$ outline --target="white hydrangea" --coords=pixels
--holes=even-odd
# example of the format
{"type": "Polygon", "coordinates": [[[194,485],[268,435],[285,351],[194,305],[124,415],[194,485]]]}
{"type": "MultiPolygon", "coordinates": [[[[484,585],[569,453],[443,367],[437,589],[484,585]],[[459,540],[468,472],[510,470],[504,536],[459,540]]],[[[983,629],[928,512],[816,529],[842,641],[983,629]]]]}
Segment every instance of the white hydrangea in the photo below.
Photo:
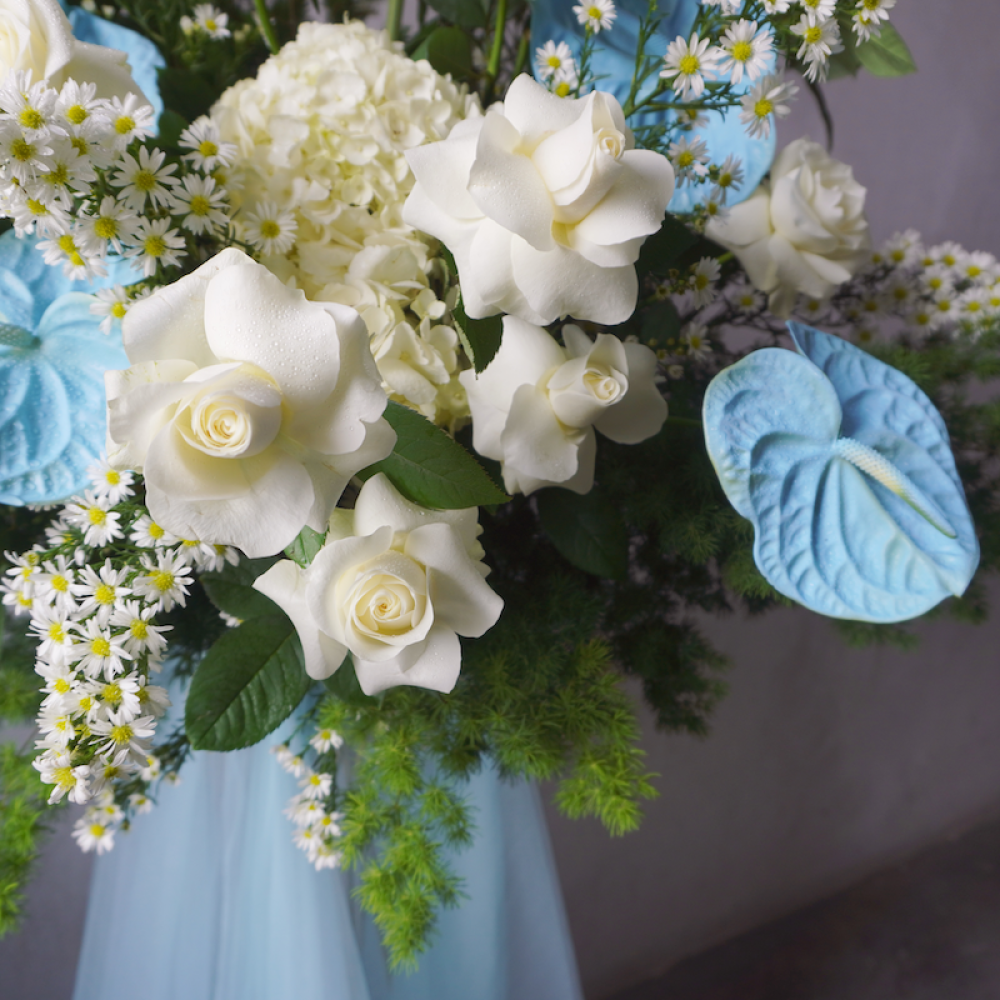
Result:
{"type": "Polygon", "coordinates": [[[285,281],[292,280],[310,299],[336,302],[356,308],[366,321],[387,393],[439,423],[452,427],[467,415],[467,406],[457,378],[460,357],[445,305],[435,297],[429,278],[434,272],[436,242],[402,222],[401,208],[415,181],[404,155],[406,149],[445,138],[459,120],[481,113],[475,96],[435,72],[426,61],[412,62],[386,34],[356,22],[336,24],[302,23],[296,39],[264,63],[255,79],[242,80],[224,94],[211,113],[221,139],[238,147],[237,161],[225,173],[241,236],[257,247],[262,261],[285,281]]]}

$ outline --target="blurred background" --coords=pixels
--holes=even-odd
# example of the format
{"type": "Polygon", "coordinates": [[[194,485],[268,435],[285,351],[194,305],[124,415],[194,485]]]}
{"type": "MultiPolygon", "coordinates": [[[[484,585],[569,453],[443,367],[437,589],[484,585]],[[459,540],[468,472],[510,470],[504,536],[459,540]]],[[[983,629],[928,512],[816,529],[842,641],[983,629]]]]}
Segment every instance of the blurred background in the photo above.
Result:
{"type": "MultiPolygon", "coordinates": [[[[729,689],[706,740],[657,734],[647,714],[645,744],[660,793],[640,832],[612,841],[596,823],[567,821],[546,805],[553,842],[587,1000],[736,1000],[996,1000],[1000,987],[1000,585],[991,589],[998,618],[981,627],[932,622],[918,628],[922,643],[914,653],[885,648],[848,649],[830,624],[804,611],[780,611],[755,620],[704,620],[705,631],[730,659],[729,689]]],[[[840,80],[826,89],[836,128],[833,152],[868,189],[868,214],[876,243],[912,226],[931,244],[947,240],[1000,256],[1000,58],[1000,6],[992,0],[899,0],[891,16],[912,50],[921,73],[910,78],[840,80]]],[[[39,867],[23,932],[0,943],[0,998],[60,1000],[71,996],[91,864],[68,837],[75,813],[65,813],[39,867]]],[[[778,131],[779,145],[803,135],[824,140],[822,121],[805,92],[778,131]]]]}

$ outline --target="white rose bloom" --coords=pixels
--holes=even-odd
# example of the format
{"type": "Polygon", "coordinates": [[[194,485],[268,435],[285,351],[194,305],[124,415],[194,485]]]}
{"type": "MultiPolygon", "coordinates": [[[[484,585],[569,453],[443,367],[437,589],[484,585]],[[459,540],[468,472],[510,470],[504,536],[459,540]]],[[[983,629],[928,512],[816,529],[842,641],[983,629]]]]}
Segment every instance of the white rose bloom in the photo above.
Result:
{"type": "Polygon", "coordinates": [[[474,319],[505,312],[532,323],[546,324],[567,315],[609,324],[621,323],[634,312],[638,289],[634,265],[644,239],[659,229],[674,188],[674,174],[668,159],[655,152],[637,149],[618,102],[608,93],[594,92],[581,99],[561,99],[524,74],[513,81],[503,103],[491,105],[484,117],[458,122],[446,140],[408,150],[406,155],[417,181],[402,211],[406,222],[440,239],[455,256],[466,312],[474,319]]]}
{"type": "Polygon", "coordinates": [[[275,601],[289,615],[301,639],[308,674],[320,680],[334,673],[350,650],[361,688],[368,695],[399,685],[419,686],[443,692],[452,691],[460,673],[461,650],[458,636],[479,637],[494,625],[504,602],[486,585],[477,509],[433,512],[406,501],[381,473],[364,483],[353,511],[335,511],[326,543],[306,570],[287,560],[280,561],[255,581],[254,587],[275,601]]]}
{"type": "Polygon", "coordinates": [[[382,417],[387,402],[369,349],[367,332],[356,311],[337,304],[311,302],[238,250],[230,247],[189,275],[132,304],[123,322],[123,340],[132,368],[107,373],[109,461],[116,467],[143,471],[151,517],[176,536],[236,546],[253,558],[273,554],[288,546],[305,524],[322,531],[349,479],[361,469],[389,455],[396,435],[382,417]]]}
{"type": "Polygon", "coordinates": [[[658,433],[667,417],[667,405],[656,385],[657,360],[651,349],[640,344],[624,343],[611,334],[599,334],[595,343],[576,325],[563,327],[564,349],[543,329],[509,316],[505,319],[501,346],[493,360],[478,377],[470,370],[459,375],[467,392],[473,420],[473,445],[481,455],[501,462],[506,491],[527,493],[554,484],[585,495],[593,485],[596,451],[595,428],[616,443],[635,444],[658,433]]]}
{"type": "Polygon", "coordinates": [[[69,21],[57,0],[0,0],[0,80],[13,70],[31,70],[34,82],[45,79],[57,90],[69,79],[96,84],[99,98],[125,97],[130,92],[148,103],[132,77],[126,54],[118,50],[79,41],[73,35],[69,21]]]}
{"type": "Polygon", "coordinates": [[[725,217],[710,218],[705,234],[735,253],[755,286],[770,294],[770,310],[783,319],[791,313],[797,293],[821,300],[849,278],[869,259],[871,244],[868,223],[864,213],[866,189],[854,180],[851,167],[831,158],[820,144],[802,138],[787,145],[773,162],[770,184],[764,182],[748,200],[730,208],[725,217]]]}

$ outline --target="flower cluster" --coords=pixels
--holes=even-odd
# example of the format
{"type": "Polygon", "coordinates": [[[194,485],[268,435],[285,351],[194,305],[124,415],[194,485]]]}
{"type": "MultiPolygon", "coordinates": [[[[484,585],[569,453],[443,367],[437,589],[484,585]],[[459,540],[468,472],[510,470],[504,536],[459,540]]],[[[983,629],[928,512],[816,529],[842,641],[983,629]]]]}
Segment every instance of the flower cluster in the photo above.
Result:
{"type": "MultiPolygon", "coordinates": [[[[197,122],[182,134],[180,144],[187,151],[180,160],[168,160],[166,153],[144,142],[155,132],[153,109],[134,94],[108,100],[97,98],[95,85],[69,80],[57,91],[44,81],[32,82],[30,70],[10,73],[0,90],[0,211],[13,219],[18,235],[36,232],[43,238],[39,245],[48,264],[61,265],[69,276],[83,279],[106,275],[109,256],[125,256],[149,279],[182,262],[199,240],[224,239],[229,227],[227,197],[213,171],[229,162],[234,150],[220,141],[214,126],[207,120],[197,122]]],[[[123,292],[116,301],[122,309],[128,306],[123,292]]]]}
{"type": "Polygon", "coordinates": [[[458,335],[448,320],[449,304],[433,279],[444,271],[434,260],[435,242],[405,223],[399,214],[414,181],[404,155],[408,149],[446,137],[456,122],[478,111],[478,104],[460,87],[433,71],[427,62],[412,62],[382,33],[353,22],[339,25],[304,23],[296,39],[263,65],[255,79],[243,80],[225,93],[212,112],[222,138],[238,147],[238,160],[227,182],[238,232],[270,270],[303,290],[310,299],[339,303],[357,308],[365,322],[386,392],[444,426],[453,426],[467,416],[466,403],[456,379],[459,368],[458,335]]]}
{"type": "Polygon", "coordinates": [[[301,791],[290,799],[285,812],[296,828],[293,838],[294,845],[306,853],[310,862],[317,870],[339,867],[342,856],[336,845],[341,831],[339,823],[343,816],[335,810],[336,770],[336,753],[344,743],[342,737],[335,730],[319,729],[309,740],[309,750],[302,755],[294,754],[287,744],[280,744],[272,748],[280,766],[298,780],[301,791]],[[303,757],[307,752],[316,766],[310,766],[303,757]]]}
{"type": "Polygon", "coordinates": [[[95,803],[77,826],[76,837],[84,849],[106,850],[125,815],[145,808],[149,787],[159,776],[159,762],[151,749],[157,723],[171,703],[165,689],[150,682],[165,656],[169,626],[156,624],[156,615],[185,603],[195,569],[217,569],[236,558],[234,550],[173,537],[150,519],[144,507],[135,501],[132,476],[103,465],[93,470],[91,489],[69,501],[46,530],[47,543],[20,555],[6,554],[11,565],[2,582],[3,602],[16,615],[30,615],[30,634],[38,644],[35,670],[43,680],[44,699],[37,721],[40,737],[35,765],[44,783],[52,786],[49,802],[95,803]]]}

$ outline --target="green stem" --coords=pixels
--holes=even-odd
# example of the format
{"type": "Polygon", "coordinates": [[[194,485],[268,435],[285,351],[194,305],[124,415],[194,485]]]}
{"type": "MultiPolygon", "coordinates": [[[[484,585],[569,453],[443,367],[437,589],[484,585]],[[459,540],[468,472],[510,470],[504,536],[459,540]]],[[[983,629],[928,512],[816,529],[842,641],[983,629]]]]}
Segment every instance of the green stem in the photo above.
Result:
{"type": "Polygon", "coordinates": [[[398,42],[403,32],[403,0],[389,0],[389,8],[385,16],[385,26],[392,41],[398,42]]]}
{"type": "Polygon", "coordinates": [[[499,73],[505,31],[507,12],[507,0],[498,0],[493,39],[486,72],[489,87],[491,88],[499,73]]]}
{"type": "Polygon", "coordinates": [[[254,0],[255,7],[261,32],[271,53],[277,53],[280,47],[266,5],[266,0],[254,0]]]}
{"type": "Polygon", "coordinates": [[[528,61],[529,56],[530,34],[530,28],[525,26],[521,34],[512,75],[515,78],[523,72],[528,61]]]}

